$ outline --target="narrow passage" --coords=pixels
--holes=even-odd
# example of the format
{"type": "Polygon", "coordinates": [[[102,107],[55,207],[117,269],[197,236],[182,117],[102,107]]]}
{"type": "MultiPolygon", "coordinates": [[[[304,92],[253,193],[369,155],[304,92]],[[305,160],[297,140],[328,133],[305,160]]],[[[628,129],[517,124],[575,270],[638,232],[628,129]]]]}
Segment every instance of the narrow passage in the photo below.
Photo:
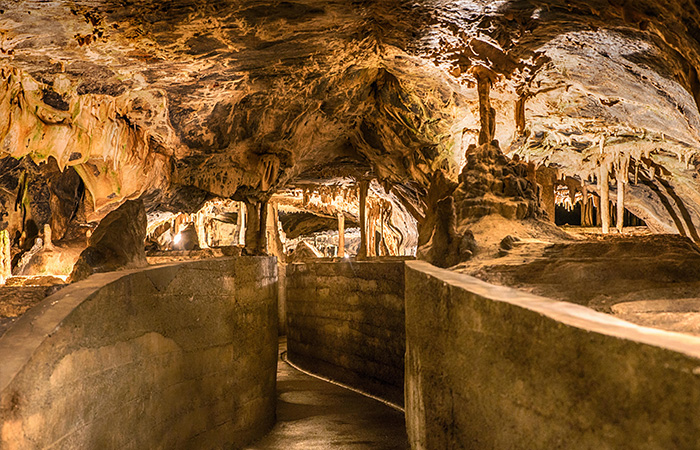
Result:
{"type": "Polygon", "coordinates": [[[277,423],[269,434],[247,448],[251,450],[281,449],[288,450],[364,449],[381,450],[405,450],[409,448],[406,435],[404,416],[401,412],[372,399],[346,389],[307,375],[295,369],[281,358],[286,349],[286,340],[281,340],[280,345],[280,356],[277,373],[277,423]]]}

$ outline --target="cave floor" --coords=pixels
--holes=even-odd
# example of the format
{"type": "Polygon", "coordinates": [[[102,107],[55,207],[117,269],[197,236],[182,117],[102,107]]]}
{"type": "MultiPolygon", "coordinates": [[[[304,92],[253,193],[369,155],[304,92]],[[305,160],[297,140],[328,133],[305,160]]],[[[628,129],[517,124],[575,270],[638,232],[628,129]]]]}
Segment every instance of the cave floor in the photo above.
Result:
{"type": "Polygon", "coordinates": [[[277,391],[278,395],[277,412],[277,422],[271,432],[257,442],[245,448],[252,450],[269,450],[273,449],[300,450],[343,449],[404,450],[409,448],[407,440],[404,417],[403,413],[372,399],[338,386],[305,374],[290,366],[282,357],[286,349],[286,341],[283,337],[280,342],[280,359],[278,363],[277,391]]]}
{"type": "Polygon", "coordinates": [[[580,304],[641,325],[700,335],[700,249],[689,240],[677,235],[651,235],[640,229],[627,234],[602,235],[593,230],[573,230],[577,240],[550,242],[544,240],[524,239],[503,255],[482,257],[456,267],[456,271],[474,276],[490,283],[512,287],[549,298],[580,304]]]}

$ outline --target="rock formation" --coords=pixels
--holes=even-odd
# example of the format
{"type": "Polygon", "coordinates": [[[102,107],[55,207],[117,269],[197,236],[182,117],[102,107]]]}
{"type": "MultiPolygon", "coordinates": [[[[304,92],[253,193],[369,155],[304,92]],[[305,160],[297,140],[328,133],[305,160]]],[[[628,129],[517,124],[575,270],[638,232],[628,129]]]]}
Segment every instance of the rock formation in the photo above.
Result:
{"type": "Polygon", "coordinates": [[[120,269],[141,267],[147,265],[144,247],[147,221],[144,206],[141,201],[127,201],[116,210],[107,215],[100,223],[90,238],[88,247],[82,252],[71,273],[68,282],[74,282],[82,280],[94,273],[112,271],[120,269]]]}
{"type": "Polygon", "coordinates": [[[540,210],[536,184],[527,178],[527,166],[517,161],[511,161],[504,156],[496,141],[477,146],[472,146],[467,150],[466,163],[459,177],[459,185],[454,193],[457,215],[460,225],[465,225],[487,215],[496,214],[512,220],[522,220],[539,217],[543,214],[540,210]]]}
{"type": "Polygon", "coordinates": [[[700,14],[695,6],[674,0],[655,2],[532,0],[517,2],[371,0],[351,3],[302,0],[286,1],[157,2],[150,0],[77,2],[8,2],[0,15],[0,117],[0,177],[1,225],[9,231],[13,262],[31,248],[45,223],[50,223],[56,242],[80,241],[100,220],[129,200],[141,198],[148,214],[193,213],[215,197],[249,204],[249,252],[266,252],[268,203],[279,190],[301,185],[329,186],[339,179],[373,180],[385,190],[387,204],[370,208],[367,225],[392,238],[371,242],[378,234],[367,233],[364,245],[370,253],[403,253],[416,230],[394,230],[391,218],[410,213],[418,224],[419,246],[431,240],[443,188],[455,183],[465,162],[469,181],[494,190],[490,199],[479,201],[465,184],[454,195],[458,230],[463,219],[489,211],[517,219],[537,216],[532,197],[537,177],[525,176],[494,153],[493,140],[508,158],[516,155],[536,172],[543,167],[579,181],[595,199],[607,195],[620,211],[632,212],[656,232],[675,232],[699,241],[700,205],[696,163],[700,139],[700,38],[700,14]],[[448,183],[441,187],[433,181],[442,175],[448,183]]]}

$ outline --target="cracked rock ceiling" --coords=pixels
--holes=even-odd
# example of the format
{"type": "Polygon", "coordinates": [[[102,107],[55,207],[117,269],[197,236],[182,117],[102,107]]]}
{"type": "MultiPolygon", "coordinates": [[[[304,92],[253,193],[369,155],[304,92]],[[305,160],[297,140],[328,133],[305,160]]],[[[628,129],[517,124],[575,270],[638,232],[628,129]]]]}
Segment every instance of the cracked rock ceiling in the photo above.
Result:
{"type": "MultiPolygon", "coordinates": [[[[293,182],[306,179],[373,176],[386,186],[399,184],[426,188],[434,170],[443,169],[456,176],[468,145],[476,142],[479,128],[478,98],[472,68],[484,65],[493,71],[492,104],[496,110],[496,136],[505,152],[560,169],[560,174],[588,178],[599,164],[611,164],[623,157],[649,161],[642,169],[652,178],[655,164],[687,207],[691,220],[700,225],[700,201],[695,164],[700,142],[698,104],[700,97],[700,12],[693,1],[555,0],[546,1],[382,0],[210,1],[41,1],[0,1],[0,157],[31,156],[37,163],[53,156],[60,167],[73,166],[84,182],[94,204],[93,218],[99,218],[128,198],[144,197],[150,210],[195,208],[206,195],[258,200],[293,182]]],[[[672,231],[671,221],[659,207],[643,200],[648,193],[641,187],[632,194],[631,208],[661,231],[672,231]]]]}

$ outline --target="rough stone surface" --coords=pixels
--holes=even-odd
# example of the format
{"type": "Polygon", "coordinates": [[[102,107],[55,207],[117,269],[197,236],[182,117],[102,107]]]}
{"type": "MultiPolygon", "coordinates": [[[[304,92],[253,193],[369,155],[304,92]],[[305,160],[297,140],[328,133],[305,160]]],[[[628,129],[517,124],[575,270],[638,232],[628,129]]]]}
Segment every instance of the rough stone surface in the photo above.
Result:
{"type": "MultiPolygon", "coordinates": [[[[277,189],[299,179],[373,176],[386,185],[423,193],[435,172],[445,170],[455,179],[466,148],[482,136],[495,137],[509,154],[519,154],[538,165],[550,165],[582,181],[598,169],[625,161],[661,176],[673,194],[661,186],[648,200],[634,187],[635,209],[658,228],[673,226],[672,214],[685,213],[681,226],[695,229],[700,222],[696,164],[700,138],[700,76],[700,12],[695,4],[678,0],[625,2],[615,0],[439,1],[369,0],[360,2],[231,0],[211,4],[186,0],[165,3],[152,0],[71,2],[30,0],[3,4],[0,86],[0,111],[7,119],[0,128],[0,161],[28,156],[38,163],[53,159],[59,168],[72,167],[82,180],[95,221],[128,199],[144,195],[149,209],[193,209],[210,195],[260,202],[277,189]],[[667,205],[659,200],[678,196],[683,206],[667,205]],[[479,100],[486,92],[491,97],[482,106],[479,100]]],[[[12,202],[18,179],[13,176],[1,196],[12,202]]],[[[36,205],[48,205],[48,197],[37,196],[36,205]]],[[[66,215],[69,205],[54,205],[66,215]]]]}
{"type": "Polygon", "coordinates": [[[82,280],[95,273],[112,271],[125,268],[141,267],[147,265],[145,250],[145,243],[147,221],[143,203],[139,200],[136,201],[128,201],[103,219],[90,238],[88,247],[81,254],[73,269],[69,278],[69,282],[74,282],[82,280]]]}
{"type": "Polygon", "coordinates": [[[510,160],[504,156],[497,143],[489,143],[478,147],[473,146],[468,149],[466,155],[466,164],[459,177],[459,185],[454,193],[458,225],[461,227],[486,215],[497,214],[512,220],[521,220],[538,217],[542,214],[539,207],[536,185],[527,178],[527,168],[525,164],[510,160]]]}
{"type": "Polygon", "coordinates": [[[413,450],[456,448],[491,449],[609,449],[618,448],[661,449],[670,448],[691,449],[697,446],[700,387],[696,373],[700,360],[700,338],[641,328],[580,306],[562,303],[487,284],[473,278],[434,268],[424,262],[408,262],[406,269],[406,411],[409,439],[413,450]]]}
{"type": "Polygon", "coordinates": [[[286,296],[288,344],[290,360],[306,369],[359,388],[397,403],[402,403],[405,340],[404,336],[403,261],[346,261],[337,262],[311,262],[287,265],[287,292],[286,296]]]}
{"type": "Polygon", "coordinates": [[[238,448],[265,433],[274,423],[277,340],[277,269],[273,258],[238,258],[181,263],[136,271],[102,274],[65,288],[25,313],[0,339],[0,449],[41,448],[74,449],[121,448],[149,449],[238,448]]]}

